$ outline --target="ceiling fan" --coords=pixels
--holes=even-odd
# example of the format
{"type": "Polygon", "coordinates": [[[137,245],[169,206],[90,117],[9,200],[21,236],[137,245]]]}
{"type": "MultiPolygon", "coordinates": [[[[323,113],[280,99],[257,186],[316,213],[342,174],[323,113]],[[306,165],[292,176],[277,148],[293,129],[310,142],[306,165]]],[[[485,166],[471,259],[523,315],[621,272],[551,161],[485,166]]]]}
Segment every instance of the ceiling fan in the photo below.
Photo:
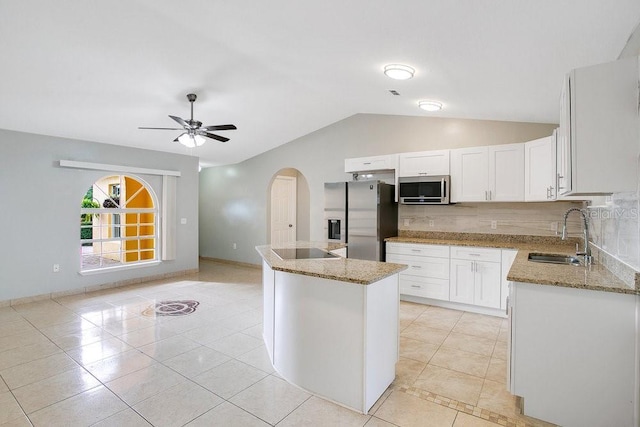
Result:
{"type": "Polygon", "coordinates": [[[140,127],[137,129],[156,130],[184,130],[184,132],[173,141],[178,142],[189,148],[193,148],[197,146],[201,146],[205,141],[204,137],[210,138],[222,142],[226,142],[230,139],[210,132],[210,131],[231,130],[237,130],[236,126],[232,124],[206,126],[202,126],[202,122],[193,119],[193,104],[197,98],[197,94],[187,94],[187,98],[191,105],[191,119],[185,120],[176,116],[169,115],[169,117],[182,126],[182,128],[176,128],[140,127]]]}

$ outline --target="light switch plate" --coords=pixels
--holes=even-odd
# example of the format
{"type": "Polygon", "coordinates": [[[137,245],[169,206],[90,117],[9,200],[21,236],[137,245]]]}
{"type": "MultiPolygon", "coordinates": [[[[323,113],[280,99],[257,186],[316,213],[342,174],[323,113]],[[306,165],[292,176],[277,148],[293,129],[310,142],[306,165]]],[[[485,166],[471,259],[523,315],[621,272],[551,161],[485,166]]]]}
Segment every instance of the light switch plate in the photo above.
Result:
{"type": "Polygon", "coordinates": [[[180,223],[183,225],[187,224],[187,218],[181,218],[180,223]]]}

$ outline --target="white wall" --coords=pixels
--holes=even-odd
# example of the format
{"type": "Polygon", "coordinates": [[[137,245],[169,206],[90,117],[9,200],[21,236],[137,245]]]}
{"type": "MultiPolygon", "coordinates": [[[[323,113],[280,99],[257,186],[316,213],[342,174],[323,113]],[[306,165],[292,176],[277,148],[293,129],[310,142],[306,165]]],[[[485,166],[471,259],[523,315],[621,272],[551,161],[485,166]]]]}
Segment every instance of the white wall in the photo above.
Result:
{"type": "Polygon", "coordinates": [[[284,168],[296,168],[308,180],[310,197],[310,239],[322,241],[324,198],[324,182],[351,180],[351,175],[344,173],[344,158],[405,152],[513,143],[526,141],[550,135],[557,125],[528,123],[362,114],[357,114],[238,164],[204,169],[200,174],[200,256],[259,264],[260,258],[253,247],[267,243],[267,225],[268,187],[273,174],[284,168]],[[233,243],[237,243],[237,249],[233,250],[233,243]]]}
{"type": "MultiPolygon", "coordinates": [[[[0,246],[0,301],[57,292],[79,290],[85,287],[189,270],[198,269],[198,159],[194,157],[132,148],[9,131],[0,129],[0,227],[2,239],[0,246]],[[62,159],[156,169],[177,170],[183,174],[177,181],[177,218],[187,218],[187,225],[177,225],[177,259],[155,266],[88,276],[78,274],[80,265],[80,207],[83,196],[95,180],[108,174],[107,172],[60,168],[58,162],[62,159]],[[52,273],[53,264],[60,264],[60,273],[52,273]]],[[[137,175],[148,183],[160,198],[162,192],[162,180],[160,176],[148,175],[137,175]]]]}

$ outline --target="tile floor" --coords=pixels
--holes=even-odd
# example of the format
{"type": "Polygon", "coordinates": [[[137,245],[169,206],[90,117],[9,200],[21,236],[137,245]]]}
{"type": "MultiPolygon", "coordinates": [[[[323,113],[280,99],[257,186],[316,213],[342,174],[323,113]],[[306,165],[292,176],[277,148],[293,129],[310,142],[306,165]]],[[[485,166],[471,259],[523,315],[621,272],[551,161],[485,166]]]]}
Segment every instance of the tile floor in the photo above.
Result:
{"type": "Polygon", "coordinates": [[[199,273],[190,276],[9,307],[0,308],[0,426],[269,426],[462,426],[547,425],[539,421],[519,415],[517,400],[505,392],[507,324],[503,319],[409,303],[401,303],[401,351],[396,380],[367,415],[358,414],[311,395],[287,383],[273,371],[262,342],[261,270],[202,260],[199,273]],[[196,311],[186,316],[155,315],[149,307],[162,300],[198,300],[196,311]]]}

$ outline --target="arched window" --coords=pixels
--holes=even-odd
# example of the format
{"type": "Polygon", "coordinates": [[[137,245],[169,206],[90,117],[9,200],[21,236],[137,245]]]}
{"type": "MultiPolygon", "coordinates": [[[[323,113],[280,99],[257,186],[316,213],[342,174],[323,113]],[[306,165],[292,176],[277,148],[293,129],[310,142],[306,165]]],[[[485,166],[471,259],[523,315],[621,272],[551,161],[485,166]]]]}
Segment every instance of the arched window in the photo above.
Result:
{"type": "Polygon", "coordinates": [[[138,179],[127,175],[110,175],[97,180],[84,196],[81,209],[81,271],[85,271],[130,265],[158,260],[157,244],[158,240],[158,211],[154,192],[138,179]]]}

